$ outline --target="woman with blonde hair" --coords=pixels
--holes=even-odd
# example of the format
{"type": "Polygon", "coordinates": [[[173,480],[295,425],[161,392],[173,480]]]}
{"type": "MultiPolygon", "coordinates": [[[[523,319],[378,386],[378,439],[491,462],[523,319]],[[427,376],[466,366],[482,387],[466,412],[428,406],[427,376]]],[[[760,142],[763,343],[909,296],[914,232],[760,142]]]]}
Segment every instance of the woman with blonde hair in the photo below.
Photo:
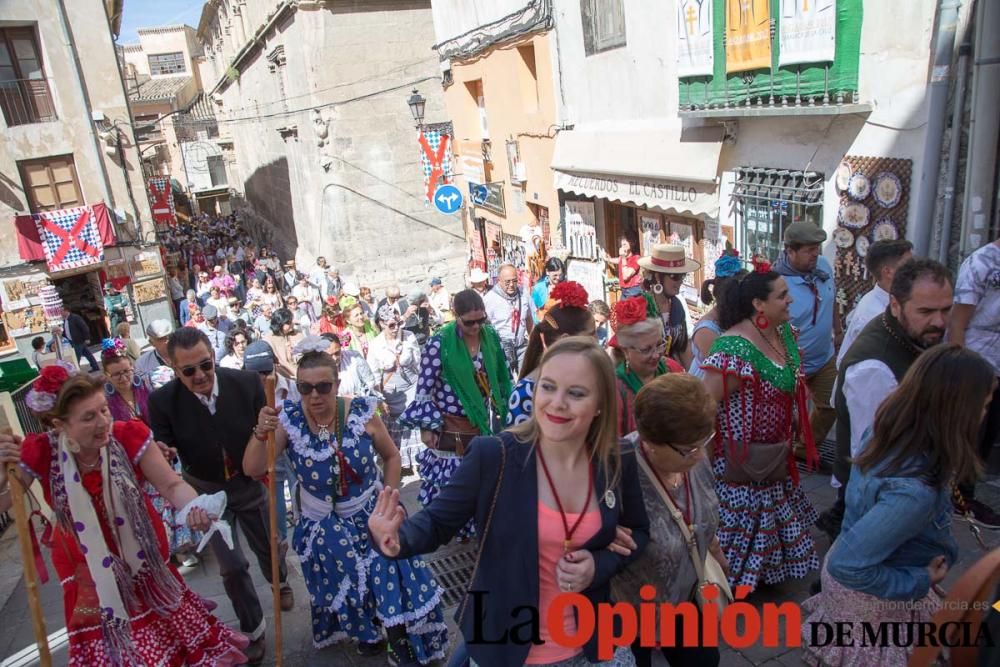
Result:
{"type": "Polygon", "coordinates": [[[120,322],[115,329],[116,336],[124,343],[126,350],[126,355],[134,364],[141,354],[141,349],[137,343],[130,336],[130,326],[128,322],[120,322]]]}
{"type": "MultiPolygon", "coordinates": [[[[593,338],[569,337],[551,345],[541,360],[534,409],[528,420],[497,436],[475,438],[451,481],[425,509],[407,520],[399,501],[399,489],[385,488],[368,523],[377,549],[386,556],[400,558],[430,552],[447,542],[473,517],[481,533],[479,557],[469,589],[475,593],[461,604],[456,617],[472,662],[483,667],[531,664],[576,666],[596,661],[596,634],[580,649],[554,644],[547,616],[549,606],[559,593],[583,593],[594,605],[610,600],[610,579],[646,548],[649,524],[637,478],[635,450],[618,444],[613,365],[593,338]],[[472,643],[474,636],[504,637],[512,623],[511,610],[538,609],[540,643],[472,643]],[[614,543],[618,525],[631,529],[635,550],[614,543]]],[[[628,649],[622,646],[605,665],[631,665],[635,663],[628,649]]],[[[576,619],[570,607],[560,620],[563,631],[576,634],[576,619]]]]}

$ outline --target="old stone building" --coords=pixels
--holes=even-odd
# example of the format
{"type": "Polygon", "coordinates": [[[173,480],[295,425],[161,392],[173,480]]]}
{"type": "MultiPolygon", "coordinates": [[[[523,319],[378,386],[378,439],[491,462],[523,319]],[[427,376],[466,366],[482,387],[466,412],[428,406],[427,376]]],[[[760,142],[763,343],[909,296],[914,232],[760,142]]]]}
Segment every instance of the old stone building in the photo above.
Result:
{"type": "Polygon", "coordinates": [[[306,267],[322,254],[343,273],[375,288],[397,282],[406,287],[440,274],[453,286],[460,284],[466,250],[460,217],[440,214],[427,202],[416,129],[406,102],[415,87],[427,98],[425,123],[446,121],[439,84],[439,62],[431,47],[435,40],[429,0],[335,0],[304,2],[269,0],[210,0],[205,7],[196,33],[206,55],[201,75],[206,95],[214,102],[220,135],[232,139],[238,177],[232,187],[242,190],[249,207],[246,219],[270,231],[273,247],[306,267]]]}

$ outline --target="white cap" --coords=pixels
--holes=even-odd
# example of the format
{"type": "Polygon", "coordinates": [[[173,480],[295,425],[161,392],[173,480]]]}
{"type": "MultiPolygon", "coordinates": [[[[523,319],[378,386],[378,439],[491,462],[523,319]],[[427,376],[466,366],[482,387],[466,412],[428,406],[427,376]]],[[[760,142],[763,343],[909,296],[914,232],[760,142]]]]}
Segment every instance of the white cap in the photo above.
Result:
{"type": "Polygon", "coordinates": [[[475,284],[485,282],[489,280],[489,275],[481,269],[475,268],[471,270],[469,277],[470,284],[475,284]]]}

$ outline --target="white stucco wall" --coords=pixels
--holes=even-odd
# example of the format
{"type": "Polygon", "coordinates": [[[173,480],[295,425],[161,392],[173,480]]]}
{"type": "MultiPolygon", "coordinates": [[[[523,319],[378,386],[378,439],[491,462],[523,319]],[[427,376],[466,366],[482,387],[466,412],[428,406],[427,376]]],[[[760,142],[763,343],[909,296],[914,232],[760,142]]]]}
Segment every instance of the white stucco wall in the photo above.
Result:
{"type": "Polygon", "coordinates": [[[435,43],[439,43],[490,23],[519,10],[527,4],[527,0],[432,0],[433,20],[436,38],[435,43]]]}

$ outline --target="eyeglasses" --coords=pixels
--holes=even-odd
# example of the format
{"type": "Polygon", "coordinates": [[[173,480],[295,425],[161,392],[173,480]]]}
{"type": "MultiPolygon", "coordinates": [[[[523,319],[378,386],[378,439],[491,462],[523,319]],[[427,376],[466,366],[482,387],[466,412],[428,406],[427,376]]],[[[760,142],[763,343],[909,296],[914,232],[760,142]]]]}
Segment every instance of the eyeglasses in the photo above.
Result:
{"type": "Polygon", "coordinates": [[[510,279],[500,279],[499,282],[506,285],[517,284],[518,280],[517,278],[512,278],[510,279]]]}
{"type": "Polygon", "coordinates": [[[214,361],[211,359],[207,359],[195,365],[183,367],[179,369],[179,372],[186,377],[191,377],[195,374],[196,370],[200,370],[205,373],[212,371],[214,367],[214,361]]]}
{"type": "Polygon", "coordinates": [[[334,386],[334,382],[322,382],[314,384],[303,382],[297,382],[296,387],[301,396],[305,396],[309,395],[314,391],[321,395],[326,395],[330,394],[334,386]]]}
{"type": "Polygon", "coordinates": [[[683,281],[687,274],[669,273],[665,275],[670,279],[674,281],[683,281]]]}
{"type": "Polygon", "coordinates": [[[638,348],[634,347],[628,348],[642,356],[649,356],[655,354],[660,355],[667,349],[667,343],[665,340],[661,340],[658,344],[643,348],[638,348]]]}
{"type": "Polygon", "coordinates": [[[484,317],[473,320],[467,320],[463,318],[460,318],[461,323],[466,327],[470,328],[484,325],[488,320],[488,318],[484,316],[484,317]]]}
{"type": "Polygon", "coordinates": [[[384,326],[388,329],[397,329],[399,325],[397,322],[389,322],[384,326]]]}
{"type": "Polygon", "coordinates": [[[132,375],[134,371],[130,368],[131,369],[124,369],[124,370],[109,374],[109,377],[114,380],[120,380],[132,375]]]}
{"type": "Polygon", "coordinates": [[[694,447],[681,448],[671,444],[667,444],[665,445],[674,451],[684,459],[689,459],[695,456],[706,448],[714,439],[716,435],[716,431],[713,431],[702,443],[694,447]]]}

